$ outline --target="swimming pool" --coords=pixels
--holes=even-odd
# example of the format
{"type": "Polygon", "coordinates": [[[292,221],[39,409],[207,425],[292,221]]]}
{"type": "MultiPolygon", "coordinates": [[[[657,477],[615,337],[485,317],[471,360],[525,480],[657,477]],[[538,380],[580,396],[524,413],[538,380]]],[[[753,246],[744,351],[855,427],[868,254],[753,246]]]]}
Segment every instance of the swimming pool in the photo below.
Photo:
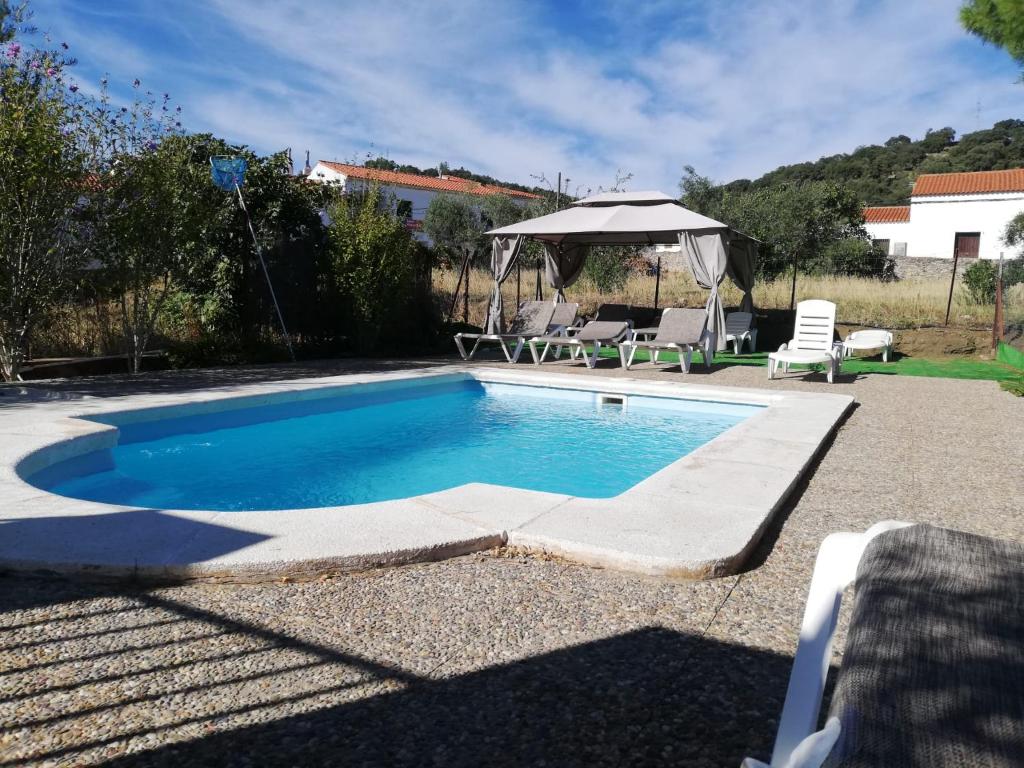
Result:
{"type": "Polygon", "coordinates": [[[321,398],[142,421],[122,421],[117,414],[92,419],[119,427],[117,445],[54,464],[28,477],[29,483],[57,495],[97,502],[161,509],[239,511],[337,507],[415,497],[475,482],[593,499],[615,497],[761,410],[763,406],[648,396],[605,394],[599,392],[459,379],[331,395],[321,398]]]}

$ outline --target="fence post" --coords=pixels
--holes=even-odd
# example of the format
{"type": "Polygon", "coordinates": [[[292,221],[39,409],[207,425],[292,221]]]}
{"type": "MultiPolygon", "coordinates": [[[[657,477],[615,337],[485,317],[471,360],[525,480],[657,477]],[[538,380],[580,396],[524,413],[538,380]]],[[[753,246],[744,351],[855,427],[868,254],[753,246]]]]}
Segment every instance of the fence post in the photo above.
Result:
{"type": "Polygon", "coordinates": [[[948,326],[955,281],[957,270],[959,251],[955,250],[954,255],[953,268],[952,272],[948,299],[944,325],[948,326]]]}
{"type": "Polygon", "coordinates": [[[654,297],[654,309],[657,309],[659,304],[660,279],[661,267],[661,257],[660,254],[657,258],[656,271],[656,281],[654,297]]]}
{"type": "Polygon", "coordinates": [[[463,296],[463,322],[468,325],[469,313],[469,293],[471,274],[471,267],[469,267],[471,252],[467,250],[467,266],[464,291],[463,296]]]}
{"type": "Polygon", "coordinates": [[[793,311],[795,307],[795,297],[797,280],[798,258],[798,253],[794,251],[793,264],[793,272],[791,294],[790,311],[793,311]]]}
{"type": "Polygon", "coordinates": [[[992,348],[996,349],[999,343],[1003,338],[1003,329],[1002,280],[1003,252],[1000,252],[998,263],[995,296],[995,306],[992,341],[992,348]]]}

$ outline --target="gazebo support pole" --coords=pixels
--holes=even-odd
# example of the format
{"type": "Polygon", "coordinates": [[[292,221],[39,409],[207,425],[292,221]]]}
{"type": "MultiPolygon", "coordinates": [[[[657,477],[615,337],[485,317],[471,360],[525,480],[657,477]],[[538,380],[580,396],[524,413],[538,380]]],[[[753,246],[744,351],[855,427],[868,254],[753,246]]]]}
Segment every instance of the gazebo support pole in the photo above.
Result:
{"type": "Polygon", "coordinates": [[[517,272],[516,289],[516,307],[518,308],[521,302],[521,264],[517,263],[516,268],[517,272]]]}
{"type": "Polygon", "coordinates": [[[654,297],[654,309],[657,309],[659,304],[660,281],[661,265],[661,257],[660,254],[657,258],[656,271],[656,281],[654,297]]]}
{"type": "Polygon", "coordinates": [[[794,251],[793,264],[793,271],[791,293],[790,311],[793,311],[795,307],[795,299],[797,279],[798,259],[798,254],[794,251]]]}

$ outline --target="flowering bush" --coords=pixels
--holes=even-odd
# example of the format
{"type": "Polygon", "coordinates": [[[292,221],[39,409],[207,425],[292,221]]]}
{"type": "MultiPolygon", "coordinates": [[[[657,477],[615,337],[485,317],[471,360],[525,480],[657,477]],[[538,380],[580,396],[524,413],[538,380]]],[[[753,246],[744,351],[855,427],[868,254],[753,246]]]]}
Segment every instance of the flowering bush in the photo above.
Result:
{"type": "Polygon", "coordinates": [[[0,18],[0,39],[8,37],[0,62],[0,201],[0,372],[6,380],[19,380],[30,331],[55,298],[66,294],[84,256],[81,249],[80,204],[85,188],[83,153],[76,137],[76,111],[68,101],[64,75],[71,62],[59,51],[37,50],[10,39],[9,19],[0,18]]]}

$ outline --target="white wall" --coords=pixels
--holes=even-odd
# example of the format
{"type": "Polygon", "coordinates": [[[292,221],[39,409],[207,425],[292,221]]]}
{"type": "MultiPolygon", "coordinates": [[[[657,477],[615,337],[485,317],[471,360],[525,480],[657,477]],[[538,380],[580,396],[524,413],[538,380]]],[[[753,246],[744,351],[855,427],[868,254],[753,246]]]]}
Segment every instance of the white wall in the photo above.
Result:
{"type": "Polygon", "coordinates": [[[891,223],[869,223],[864,225],[872,240],[890,240],[888,254],[893,255],[895,243],[900,242],[907,242],[910,235],[910,222],[893,222],[891,223]]]}
{"type": "MultiPolygon", "coordinates": [[[[429,203],[438,193],[434,191],[401,186],[387,185],[381,185],[381,192],[386,200],[393,197],[396,209],[398,201],[407,200],[412,203],[412,216],[409,224],[416,237],[428,246],[432,244],[431,240],[420,230],[429,203]]],[[[345,175],[321,163],[317,163],[311,171],[310,178],[321,182],[339,184],[344,191],[354,191],[363,187],[366,182],[361,179],[350,179],[345,175]]]]}
{"type": "Polygon", "coordinates": [[[952,259],[956,233],[980,232],[979,257],[996,260],[1002,250],[1007,258],[1016,255],[1002,243],[1002,236],[1008,222],[1019,213],[1024,212],[1024,193],[994,194],[911,198],[910,223],[865,224],[871,239],[890,239],[890,252],[895,242],[907,242],[907,256],[952,259]]]}
{"type": "MultiPolygon", "coordinates": [[[[429,247],[433,242],[421,229],[424,217],[432,199],[443,192],[412,187],[381,184],[381,190],[384,198],[394,198],[396,209],[398,200],[406,200],[412,202],[412,213],[410,228],[418,239],[429,247]]],[[[318,163],[312,169],[309,178],[322,182],[339,184],[344,191],[354,191],[363,187],[367,182],[361,179],[352,179],[322,163],[318,163]]],[[[513,198],[514,202],[521,206],[525,205],[524,200],[513,198]]]]}

